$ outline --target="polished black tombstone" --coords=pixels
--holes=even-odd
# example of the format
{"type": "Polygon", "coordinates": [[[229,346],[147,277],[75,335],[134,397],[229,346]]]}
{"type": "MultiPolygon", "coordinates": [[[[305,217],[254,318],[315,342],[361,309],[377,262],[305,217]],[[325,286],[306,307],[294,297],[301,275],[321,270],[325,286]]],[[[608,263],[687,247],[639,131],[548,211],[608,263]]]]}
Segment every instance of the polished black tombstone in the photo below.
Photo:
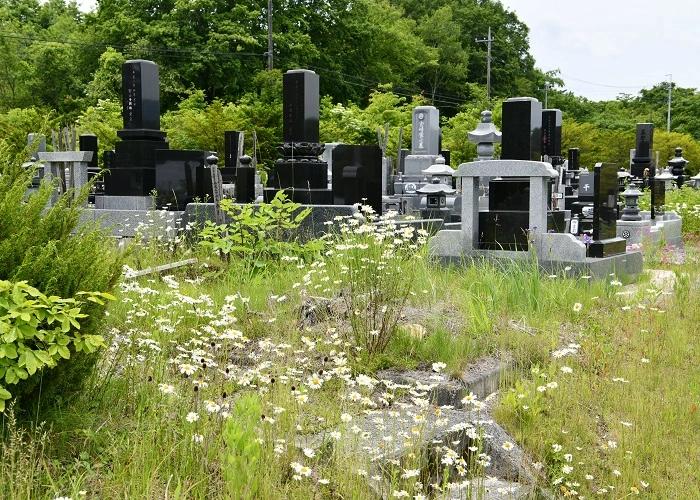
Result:
{"type": "Polygon", "coordinates": [[[122,66],[122,83],[123,119],[124,129],[116,132],[121,139],[134,138],[160,140],[165,139],[165,132],[160,130],[159,74],[158,66],[154,62],[145,60],[128,60],[122,66]]]}
{"type": "Polygon", "coordinates": [[[598,163],[594,168],[594,195],[592,236],[593,242],[588,245],[588,256],[599,258],[626,252],[626,239],[617,237],[616,223],[618,216],[618,201],[619,185],[616,165],[611,163],[598,163]]]}
{"type": "Polygon", "coordinates": [[[579,148],[569,148],[568,153],[568,170],[576,171],[580,170],[580,152],[579,148]]]}
{"type": "Polygon", "coordinates": [[[319,119],[320,115],[319,98],[319,76],[311,70],[289,70],[283,76],[283,142],[304,142],[319,143],[319,119]]]}
{"type": "Polygon", "coordinates": [[[123,103],[123,119],[124,129],[117,131],[118,137],[123,139],[115,144],[115,153],[114,164],[105,178],[105,191],[108,196],[149,196],[156,187],[156,151],[169,149],[165,132],[160,130],[159,84],[158,67],[153,61],[137,60],[129,60],[122,65],[123,103]]]}
{"type": "Polygon", "coordinates": [[[508,159],[541,161],[542,153],[542,104],[534,98],[511,98],[502,103],[502,159],[508,159]]]}
{"type": "Polygon", "coordinates": [[[88,169],[94,170],[98,169],[98,139],[96,135],[92,134],[81,134],[79,137],[79,151],[89,151],[93,152],[92,159],[88,163],[88,169]]]}
{"type": "Polygon", "coordinates": [[[224,168],[236,168],[239,163],[239,157],[242,156],[243,150],[241,143],[243,139],[243,132],[239,131],[224,131],[224,168]]]}
{"type": "Polygon", "coordinates": [[[664,212],[664,207],[666,203],[665,194],[666,190],[665,188],[666,182],[664,179],[652,178],[650,180],[651,202],[651,219],[653,220],[658,216],[663,216],[664,212]]]}
{"type": "Polygon", "coordinates": [[[319,158],[325,147],[319,143],[319,116],[320,112],[319,79],[318,74],[308,70],[290,70],[283,75],[283,144],[277,147],[284,157],[277,160],[268,173],[268,185],[263,191],[265,201],[269,202],[279,190],[284,190],[292,201],[305,204],[333,204],[333,192],[328,187],[328,164],[319,158]]]}
{"type": "MultiPolygon", "coordinates": [[[[499,250],[520,251],[528,249],[531,228],[529,228],[530,184],[530,178],[514,178],[492,179],[489,183],[489,211],[479,213],[479,248],[486,250],[499,250]]],[[[547,215],[547,227],[545,231],[563,232],[565,228],[565,211],[549,211],[547,215]]],[[[535,230],[542,232],[542,227],[535,230]]]]}
{"type": "Polygon", "coordinates": [[[213,199],[211,187],[211,178],[206,159],[211,153],[207,151],[193,150],[157,150],[155,158],[156,187],[157,193],[156,203],[158,207],[173,210],[184,210],[187,204],[193,202],[197,199],[202,202],[213,199]]]}
{"type": "Polygon", "coordinates": [[[551,160],[553,165],[560,165],[563,161],[561,150],[562,128],[562,112],[558,109],[546,109],[542,111],[542,156],[546,156],[551,160]]]}
{"type": "Polygon", "coordinates": [[[367,204],[373,207],[376,214],[382,215],[382,152],[380,147],[376,146],[338,145],[332,151],[332,189],[334,204],[339,205],[351,205],[357,203],[367,204]]]}
{"type": "Polygon", "coordinates": [[[222,179],[225,184],[235,184],[235,197],[237,202],[242,203],[250,203],[255,201],[255,168],[251,166],[251,158],[247,155],[245,163],[241,160],[243,151],[243,143],[244,136],[242,131],[225,131],[224,158],[224,167],[219,169],[222,174],[222,179]]]}
{"type": "Polygon", "coordinates": [[[240,166],[234,169],[226,168],[221,169],[223,181],[227,183],[231,183],[235,184],[235,192],[236,202],[241,203],[251,203],[256,200],[255,191],[255,177],[256,169],[251,166],[252,157],[245,155],[239,158],[240,166]]]}
{"type": "Polygon", "coordinates": [[[633,177],[640,178],[644,178],[647,170],[647,176],[651,176],[652,162],[651,154],[653,147],[653,141],[654,123],[638,123],[636,129],[636,136],[635,151],[630,168],[630,172],[633,177]]]}

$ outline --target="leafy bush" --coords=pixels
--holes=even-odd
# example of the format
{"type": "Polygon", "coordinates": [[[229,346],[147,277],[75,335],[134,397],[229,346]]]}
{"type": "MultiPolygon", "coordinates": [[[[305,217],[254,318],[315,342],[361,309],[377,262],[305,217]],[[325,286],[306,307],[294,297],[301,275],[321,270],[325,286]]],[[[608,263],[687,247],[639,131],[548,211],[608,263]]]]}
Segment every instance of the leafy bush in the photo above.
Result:
{"type": "MultiPolygon", "coordinates": [[[[36,192],[28,193],[33,171],[22,168],[22,158],[30,156],[27,150],[14,158],[10,155],[6,146],[0,144],[0,280],[12,282],[25,282],[45,294],[68,298],[76,297],[80,291],[110,292],[121,274],[122,263],[125,255],[117,252],[108,234],[97,226],[80,222],[80,215],[88,194],[88,185],[80,192],[69,192],[60,196],[52,206],[47,208],[51,198],[56,192],[55,186],[45,179],[36,192]]],[[[77,355],[71,355],[52,376],[42,381],[38,376],[29,377],[18,384],[19,410],[34,407],[40,394],[44,402],[50,401],[57,402],[73,394],[90,374],[97,355],[82,351],[77,355]]],[[[87,315],[80,328],[85,335],[97,333],[105,305],[89,301],[81,311],[87,315]]]]}
{"type": "Polygon", "coordinates": [[[207,221],[199,236],[202,238],[201,245],[209,248],[215,253],[227,259],[233,254],[256,267],[264,267],[267,260],[279,260],[282,256],[302,255],[319,250],[324,246],[316,240],[301,244],[295,241],[285,241],[290,237],[290,232],[298,228],[303,220],[309,215],[311,208],[300,210],[301,204],[291,202],[281,190],[270,203],[238,205],[228,198],[221,201],[221,207],[232,222],[218,225],[211,221],[207,221]]]}
{"type": "MultiPolygon", "coordinates": [[[[4,411],[6,400],[11,398],[11,393],[6,389],[5,384],[12,385],[26,379],[46,367],[55,368],[60,359],[67,359],[71,357],[69,346],[73,347],[76,353],[83,351],[90,353],[100,346],[105,347],[104,340],[100,335],[81,334],[79,320],[87,316],[81,313],[80,302],[72,298],[48,297],[25,282],[13,283],[6,281],[0,281],[0,351],[0,411],[4,411]]],[[[100,295],[113,298],[110,294],[87,294],[89,299],[99,304],[103,304],[100,295]]]]}

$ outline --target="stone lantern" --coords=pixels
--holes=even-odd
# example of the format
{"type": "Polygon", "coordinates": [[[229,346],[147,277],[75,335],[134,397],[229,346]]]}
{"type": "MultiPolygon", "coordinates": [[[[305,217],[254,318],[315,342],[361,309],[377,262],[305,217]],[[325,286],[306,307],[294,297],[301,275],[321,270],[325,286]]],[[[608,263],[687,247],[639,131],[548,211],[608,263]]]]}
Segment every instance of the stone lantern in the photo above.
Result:
{"type": "Polygon", "coordinates": [[[447,207],[447,195],[452,195],[457,191],[450,186],[440,182],[439,177],[434,177],[431,183],[425,185],[416,191],[418,194],[426,196],[426,208],[421,210],[421,218],[426,219],[432,219],[437,218],[446,220],[449,215],[449,211],[447,207]]]}
{"type": "Polygon", "coordinates": [[[624,191],[626,189],[631,177],[631,174],[623,169],[620,169],[617,174],[618,178],[618,188],[620,192],[624,191]]]}
{"type": "Polygon", "coordinates": [[[688,163],[688,160],[685,160],[682,156],[682,148],[679,147],[675,149],[675,157],[668,161],[668,165],[671,170],[671,173],[676,179],[677,184],[679,188],[682,186],[685,180],[684,173],[685,167],[688,163]]]}
{"type": "Polygon", "coordinates": [[[620,194],[625,198],[625,207],[622,211],[621,221],[641,221],[642,217],[639,213],[640,211],[638,205],[639,198],[643,193],[637,189],[635,182],[633,181],[625,191],[620,194]]]}
{"type": "Polygon", "coordinates": [[[441,184],[452,185],[452,178],[455,170],[446,164],[445,160],[441,155],[436,158],[435,163],[426,169],[420,171],[431,181],[429,182],[433,182],[436,177],[441,184]]]}
{"type": "Polygon", "coordinates": [[[660,174],[656,176],[656,180],[663,181],[667,190],[671,188],[671,181],[674,180],[674,176],[671,173],[668,166],[663,169],[663,170],[660,174]]]}
{"type": "Polygon", "coordinates": [[[500,143],[502,139],[502,133],[492,124],[492,112],[487,110],[481,113],[481,120],[476,129],[468,133],[468,140],[473,143],[477,144],[477,157],[474,161],[487,160],[492,160],[494,152],[494,143],[500,143]]]}
{"type": "Polygon", "coordinates": [[[695,190],[696,189],[700,188],[700,173],[699,173],[694,176],[690,177],[690,181],[691,179],[693,182],[692,186],[695,190]]]}

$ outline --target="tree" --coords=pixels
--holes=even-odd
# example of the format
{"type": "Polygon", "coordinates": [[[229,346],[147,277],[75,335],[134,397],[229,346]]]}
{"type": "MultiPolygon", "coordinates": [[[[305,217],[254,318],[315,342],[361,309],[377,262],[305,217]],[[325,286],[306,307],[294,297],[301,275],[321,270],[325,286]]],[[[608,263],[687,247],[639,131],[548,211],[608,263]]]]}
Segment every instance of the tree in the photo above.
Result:
{"type": "Polygon", "coordinates": [[[455,112],[459,107],[460,102],[456,100],[470,97],[470,88],[468,84],[468,74],[469,52],[462,47],[460,36],[460,27],[453,19],[452,6],[446,5],[423,17],[417,25],[417,33],[426,45],[434,51],[434,57],[414,70],[418,76],[418,82],[421,88],[426,89],[429,99],[444,110],[452,107],[455,112]]]}
{"type": "Polygon", "coordinates": [[[675,150],[678,146],[682,148],[682,154],[685,159],[689,161],[686,167],[693,175],[700,171],[700,145],[693,137],[688,134],[675,132],[668,133],[664,131],[655,131],[654,135],[653,150],[659,152],[659,168],[666,166],[668,161],[675,157],[675,150]]]}

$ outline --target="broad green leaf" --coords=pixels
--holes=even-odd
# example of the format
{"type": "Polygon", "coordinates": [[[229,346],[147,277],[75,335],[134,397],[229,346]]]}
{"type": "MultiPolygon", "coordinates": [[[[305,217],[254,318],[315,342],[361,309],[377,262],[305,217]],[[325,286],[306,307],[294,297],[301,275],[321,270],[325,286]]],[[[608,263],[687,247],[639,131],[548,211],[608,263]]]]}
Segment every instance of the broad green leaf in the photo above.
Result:
{"type": "Polygon", "coordinates": [[[11,393],[4,388],[5,387],[0,386],[0,400],[6,400],[11,398],[12,397],[11,393]]]}
{"type": "Polygon", "coordinates": [[[62,358],[67,359],[71,358],[70,357],[70,353],[69,349],[64,346],[60,345],[58,347],[58,352],[62,358]]]}

